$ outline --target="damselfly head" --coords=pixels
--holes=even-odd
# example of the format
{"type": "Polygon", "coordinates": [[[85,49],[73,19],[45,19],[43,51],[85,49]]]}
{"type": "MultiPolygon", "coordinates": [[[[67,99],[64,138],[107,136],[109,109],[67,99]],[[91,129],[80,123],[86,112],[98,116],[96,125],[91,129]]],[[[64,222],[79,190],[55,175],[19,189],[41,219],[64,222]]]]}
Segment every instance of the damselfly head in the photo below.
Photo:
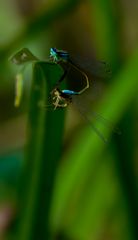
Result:
{"type": "Polygon", "coordinates": [[[56,49],[57,48],[50,48],[50,58],[52,62],[57,63],[59,60],[58,55],[56,49]]]}
{"type": "Polygon", "coordinates": [[[50,48],[50,58],[53,62],[58,63],[62,61],[66,61],[64,62],[68,61],[69,57],[69,53],[67,51],[59,50],[55,48],[50,48]]]}

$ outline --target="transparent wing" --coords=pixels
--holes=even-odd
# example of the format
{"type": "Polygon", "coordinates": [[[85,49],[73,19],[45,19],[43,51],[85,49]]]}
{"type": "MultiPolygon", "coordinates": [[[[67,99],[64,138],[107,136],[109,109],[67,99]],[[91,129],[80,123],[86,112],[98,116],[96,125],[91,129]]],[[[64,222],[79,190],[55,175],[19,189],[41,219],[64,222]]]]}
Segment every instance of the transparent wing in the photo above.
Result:
{"type": "Polygon", "coordinates": [[[69,58],[70,62],[71,63],[75,65],[79,68],[83,70],[84,70],[85,73],[89,73],[93,76],[101,78],[107,78],[111,77],[111,68],[109,64],[110,63],[108,63],[104,61],[98,61],[94,59],[88,59],[90,60],[83,58],[74,56],[69,58]]]}
{"type": "Polygon", "coordinates": [[[73,97],[73,103],[76,108],[79,112],[80,114],[86,122],[87,123],[89,123],[89,125],[92,129],[103,142],[106,143],[108,142],[108,139],[103,135],[99,129],[95,126],[87,115],[83,108],[81,107],[83,106],[78,105],[78,103],[74,100],[77,98],[73,97]]]}
{"type": "Polygon", "coordinates": [[[72,96],[72,101],[76,108],[80,113],[85,120],[85,121],[89,123],[92,128],[101,139],[102,140],[105,142],[109,141],[107,139],[98,128],[95,127],[92,121],[92,119],[96,119],[94,120],[98,121],[103,124],[104,127],[110,128],[111,131],[117,133],[117,134],[121,134],[121,132],[118,127],[114,127],[114,124],[96,112],[90,110],[86,102],[84,101],[86,100],[81,98],[84,96],[72,96]]]}

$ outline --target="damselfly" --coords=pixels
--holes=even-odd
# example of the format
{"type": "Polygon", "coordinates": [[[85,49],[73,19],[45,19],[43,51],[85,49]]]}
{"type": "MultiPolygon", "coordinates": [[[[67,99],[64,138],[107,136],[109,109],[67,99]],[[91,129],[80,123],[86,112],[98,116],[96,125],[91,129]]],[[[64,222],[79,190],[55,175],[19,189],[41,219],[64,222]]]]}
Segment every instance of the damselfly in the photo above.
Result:
{"type": "Polygon", "coordinates": [[[89,88],[89,82],[88,77],[86,73],[90,73],[92,75],[90,76],[101,78],[108,78],[111,73],[110,67],[109,64],[103,61],[97,61],[93,58],[90,62],[86,61],[81,61],[80,58],[75,57],[70,55],[67,51],[59,50],[55,48],[50,48],[50,59],[51,61],[60,65],[62,65],[62,63],[65,63],[64,72],[63,74],[57,83],[56,87],[57,86],[63,81],[68,74],[71,69],[72,68],[76,69],[78,72],[82,74],[86,81],[86,85],[85,86],[79,93],[80,94],[84,92],[85,90],[89,88]]]}
{"type": "MultiPolygon", "coordinates": [[[[64,108],[73,103],[77,108],[85,120],[90,122],[91,125],[93,129],[101,139],[105,142],[107,141],[107,140],[99,130],[93,125],[92,125],[91,121],[87,115],[87,107],[85,103],[84,104],[85,100],[84,98],[83,104],[80,104],[79,97],[81,96],[83,100],[84,96],[84,92],[86,93],[85,96],[86,95],[90,85],[88,77],[86,73],[87,69],[84,70],[84,66],[79,64],[78,62],[73,61],[73,60],[72,56],[71,58],[68,52],[56,49],[57,48],[51,48],[50,51],[50,59],[54,62],[58,64],[65,63],[67,64],[67,66],[64,72],[64,73],[59,80],[56,85],[51,92],[52,104],[54,107],[54,109],[60,108],[64,108]],[[65,78],[69,72],[72,66],[74,68],[83,75],[85,79],[85,85],[81,90],[77,91],[67,89],[61,90],[60,84],[65,78]]],[[[89,69],[89,73],[91,71],[92,76],[94,77],[98,77],[102,78],[108,76],[111,72],[109,66],[106,62],[100,62],[93,60],[91,64],[91,69],[89,69]]],[[[103,122],[106,125],[113,128],[117,133],[119,129],[114,129],[111,123],[103,117],[95,112],[92,112],[92,117],[103,122]]]]}
{"type": "Polygon", "coordinates": [[[95,119],[97,120],[95,121],[99,121],[109,128],[114,132],[118,134],[120,134],[121,133],[119,129],[116,127],[114,127],[112,123],[102,116],[96,112],[92,111],[89,117],[88,112],[85,104],[82,105],[78,99],[79,96],[78,92],[77,92],[70,90],[60,90],[59,88],[55,88],[51,91],[50,95],[52,100],[51,100],[53,107],[54,105],[54,110],[61,108],[65,108],[69,106],[71,104],[73,104],[77,109],[86,122],[91,123],[89,124],[102,141],[106,143],[108,141],[102,133],[92,122],[92,118],[95,119]]]}

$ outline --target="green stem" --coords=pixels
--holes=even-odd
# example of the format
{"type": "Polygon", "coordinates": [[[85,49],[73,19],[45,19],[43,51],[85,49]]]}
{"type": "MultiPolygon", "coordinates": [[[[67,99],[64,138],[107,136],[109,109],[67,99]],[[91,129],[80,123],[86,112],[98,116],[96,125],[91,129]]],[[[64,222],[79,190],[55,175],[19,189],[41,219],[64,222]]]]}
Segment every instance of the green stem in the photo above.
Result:
{"type": "Polygon", "coordinates": [[[23,169],[22,184],[20,187],[20,198],[21,202],[19,232],[18,240],[26,240],[51,239],[51,235],[49,223],[49,215],[52,196],[54,180],[58,164],[61,154],[62,141],[63,131],[64,111],[53,111],[48,110],[41,106],[42,101],[44,104],[47,98],[46,93],[47,91],[48,95],[52,88],[52,82],[54,78],[56,81],[61,73],[61,69],[57,65],[49,63],[41,62],[37,62],[34,66],[34,74],[30,99],[29,121],[28,128],[29,131],[25,165],[23,169]]]}

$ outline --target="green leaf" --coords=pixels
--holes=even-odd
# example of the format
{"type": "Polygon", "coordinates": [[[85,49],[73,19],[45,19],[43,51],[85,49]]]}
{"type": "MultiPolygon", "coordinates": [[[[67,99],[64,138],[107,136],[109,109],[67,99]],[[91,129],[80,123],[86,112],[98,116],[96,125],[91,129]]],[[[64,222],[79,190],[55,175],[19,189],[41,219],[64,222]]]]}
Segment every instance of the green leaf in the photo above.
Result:
{"type": "Polygon", "coordinates": [[[33,55],[29,49],[25,48],[24,48],[22,49],[16,53],[12,56],[10,57],[10,61],[15,64],[19,65],[23,65],[23,64],[31,62],[36,61],[39,59],[33,55]]]}
{"type": "Polygon", "coordinates": [[[34,63],[33,74],[33,78],[31,91],[29,112],[28,127],[28,142],[26,150],[26,158],[24,164],[22,179],[22,183],[19,187],[19,199],[21,206],[19,230],[18,240],[43,239],[50,239],[49,213],[51,204],[51,201],[55,176],[60,157],[61,157],[62,145],[62,141],[64,121],[64,111],[58,111],[50,110],[47,108],[42,107],[40,103],[47,104],[48,99],[50,92],[53,88],[53,84],[58,80],[62,73],[61,69],[58,65],[50,63],[40,62],[34,63]]]}
{"type": "Polygon", "coordinates": [[[15,93],[15,98],[14,105],[15,107],[19,107],[23,93],[23,87],[24,83],[23,78],[24,69],[25,70],[27,65],[30,63],[35,62],[33,61],[38,61],[38,59],[33,55],[29,49],[25,48],[22,49],[13,55],[10,59],[12,63],[19,65],[23,66],[22,67],[18,73],[16,75],[15,93]]]}

